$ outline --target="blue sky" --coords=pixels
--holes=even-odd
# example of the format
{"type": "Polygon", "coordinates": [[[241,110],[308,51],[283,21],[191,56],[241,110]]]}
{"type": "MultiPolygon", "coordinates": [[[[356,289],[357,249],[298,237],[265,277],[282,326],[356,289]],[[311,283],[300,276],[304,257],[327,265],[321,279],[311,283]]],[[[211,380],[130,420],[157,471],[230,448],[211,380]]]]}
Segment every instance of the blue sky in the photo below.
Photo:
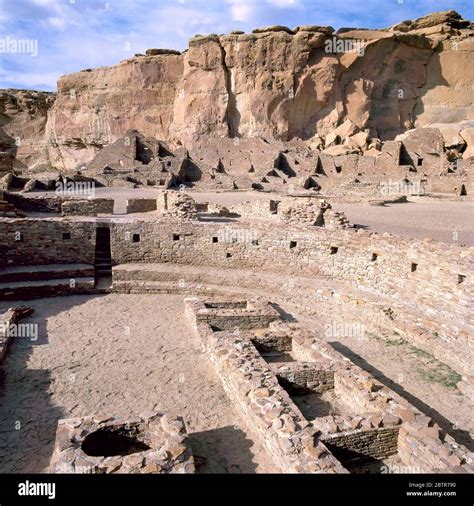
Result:
{"type": "Polygon", "coordinates": [[[473,19],[474,4],[472,0],[207,0],[0,0],[0,87],[55,90],[57,79],[62,75],[86,68],[115,64],[137,53],[142,53],[149,48],[170,48],[182,50],[186,48],[188,39],[195,34],[226,33],[233,29],[249,31],[259,26],[281,24],[291,27],[304,24],[330,25],[336,28],[351,26],[372,28],[389,26],[406,19],[413,19],[435,11],[455,9],[467,19],[473,19]],[[31,41],[25,52],[14,52],[14,43],[19,40],[31,41]]]}

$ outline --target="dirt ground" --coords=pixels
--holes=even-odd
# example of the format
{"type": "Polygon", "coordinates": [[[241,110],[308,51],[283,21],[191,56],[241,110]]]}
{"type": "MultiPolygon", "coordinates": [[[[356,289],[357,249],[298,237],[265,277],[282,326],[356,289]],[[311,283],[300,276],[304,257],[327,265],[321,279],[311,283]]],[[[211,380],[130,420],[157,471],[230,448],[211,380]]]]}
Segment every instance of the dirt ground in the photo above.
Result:
{"type": "Polygon", "coordinates": [[[467,246],[474,246],[474,202],[460,202],[428,201],[426,202],[412,202],[396,204],[388,204],[384,207],[372,206],[365,204],[334,204],[334,208],[345,213],[351,223],[361,225],[374,232],[382,233],[386,232],[412,239],[424,239],[428,237],[438,241],[467,246]]]}
{"type": "Polygon", "coordinates": [[[190,435],[190,441],[201,472],[277,472],[265,450],[251,436],[226,395],[212,365],[202,352],[199,338],[184,315],[183,298],[178,296],[111,295],[102,296],[78,296],[43,299],[28,302],[36,311],[27,321],[39,325],[39,339],[35,342],[18,338],[11,347],[5,361],[0,382],[0,472],[46,472],[53,447],[58,419],[97,414],[125,416],[150,411],[169,412],[183,417],[190,435]]]}

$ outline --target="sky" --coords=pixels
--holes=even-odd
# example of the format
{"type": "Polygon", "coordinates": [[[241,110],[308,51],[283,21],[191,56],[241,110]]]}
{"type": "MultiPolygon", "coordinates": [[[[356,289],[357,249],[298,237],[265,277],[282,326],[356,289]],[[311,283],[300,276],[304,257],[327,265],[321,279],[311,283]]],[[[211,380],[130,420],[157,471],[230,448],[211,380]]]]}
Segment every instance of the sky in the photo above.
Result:
{"type": "Polygon", "coordinates": [[[196,34],[225,33],[238,29],[248,32],[257,27],[279,24],[291,27],[307,24],[332,26],[337,29],[343,27],[384,28],[407,19],[415,19],[431,12],[454,9],[467,19],[474,19],[474,1],[468,0],[106,0],[0,0],[0,88],[32,89],[54,91],[59,76],[84,69],[115,64],[149,48],[186,49],[189,38],[196,34]]]}

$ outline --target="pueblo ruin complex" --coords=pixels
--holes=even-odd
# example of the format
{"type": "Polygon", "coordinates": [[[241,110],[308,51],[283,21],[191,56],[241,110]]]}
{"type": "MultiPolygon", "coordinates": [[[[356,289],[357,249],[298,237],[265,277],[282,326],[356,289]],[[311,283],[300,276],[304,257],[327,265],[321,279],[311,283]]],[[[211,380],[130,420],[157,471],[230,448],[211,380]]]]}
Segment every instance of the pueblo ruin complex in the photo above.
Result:
{"type": "Polygon", "coordinates": [[[259,28],[250,33],[195,35],[186,51],[151,49],[110,67],[88,69],[60,78],[56,93],[7,89],[0,92],[0,472],[12,473],[474,473],[473,435],[474,371],[473,263],[474,127],[474,24],[449,10],[377,30],[312,26],[259,28]]]}

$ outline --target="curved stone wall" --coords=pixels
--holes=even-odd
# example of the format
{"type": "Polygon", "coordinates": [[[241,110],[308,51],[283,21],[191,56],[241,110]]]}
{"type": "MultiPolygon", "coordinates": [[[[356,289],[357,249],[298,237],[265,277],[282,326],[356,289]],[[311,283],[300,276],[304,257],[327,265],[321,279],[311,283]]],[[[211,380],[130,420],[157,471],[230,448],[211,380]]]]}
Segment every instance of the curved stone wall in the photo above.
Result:
{"type": "Polygon", "coordinates": [[[363,295],[378,297],[389,306],[391,301],[402,303],[408,315],[410,307],[418,316],[412,325],[427,330],[426,347],[436,349],[436,357],[453,365],[467,375],[472,375],[472,331],[474,320],[472,312],[473,288],[471,274],[472,270],[473,248],[465,249],[429,241],[409,241],[386,234],[378,235],[359,230],[328,230],[323,228],[264,223],[251,225],[239,222],[222,224],[218,223],[187,222],[182,220],[136,221],[126,218],[112,220],[88,218],[13,219],[3,219],[0,229],[0,257],[5,265],[33,265],[53,263],[93,263],[95,250],[95,228],[110,227],[113,265],[132,263],[172,263],[182,265],[239,269],[310,278],[325,277],[347,281],[363,295]],[[444,344],[450,351],[450,357],[442,356],[444,344]]]}

